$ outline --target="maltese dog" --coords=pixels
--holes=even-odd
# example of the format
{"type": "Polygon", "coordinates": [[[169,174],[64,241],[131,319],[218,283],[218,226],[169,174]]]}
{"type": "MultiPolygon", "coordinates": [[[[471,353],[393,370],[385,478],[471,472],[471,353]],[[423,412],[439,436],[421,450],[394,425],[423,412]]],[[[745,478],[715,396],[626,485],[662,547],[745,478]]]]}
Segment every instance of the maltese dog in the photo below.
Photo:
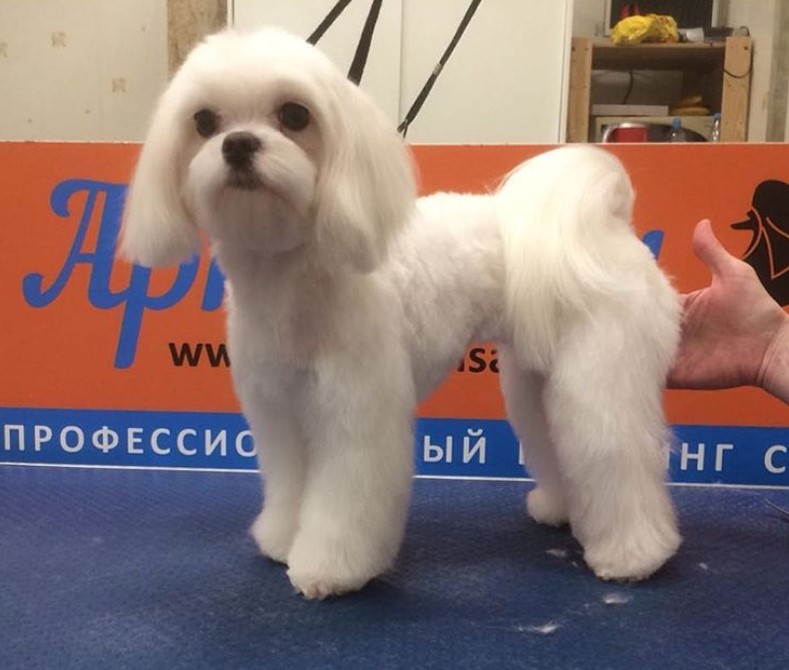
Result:
{"type": "Polygon", "coordinates": [[[316,49],[281,30],[268,28],[249,35],[227,31],[208,38],[193,51],[162,96],[136,166],[124,212],[120,252],[127,259],[150,267],[178,263],[195,254],[204,235],[227,279],[227,333],[234,385],[257,445],[264,484],[264,506],[250,531],[263,554],[286,565],[295,590],[314,600],[357,590],[393,565],[406,525],[414,462],[413,415],[417,404],[455,367],[472,341],[500,342],[501,383],[509,418],[524,447],[527,468],[538,484],[527,496],[527,510],[536,521],[553,525],[569,523],[591,569],[602,579],[637,580],[651,575],[676,551],[680,542],[673,507],[665,485],[669,433],[663,415],[662,390],[678,341],[680,309],[677,295],[631,227],[633,191],[621,163],[602,149],[580,145],[549,151],[518,166],[492,195],[442,194],[416,199],[411,157],[398,134],[379,109],[316,49]]]}

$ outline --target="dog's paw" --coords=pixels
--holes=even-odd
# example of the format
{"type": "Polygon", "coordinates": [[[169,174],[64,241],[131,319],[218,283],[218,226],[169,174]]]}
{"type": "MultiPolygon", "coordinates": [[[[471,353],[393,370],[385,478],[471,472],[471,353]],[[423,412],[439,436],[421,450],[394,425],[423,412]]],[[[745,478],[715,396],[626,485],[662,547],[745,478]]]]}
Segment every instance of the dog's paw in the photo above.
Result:
{"type": "Polygon", "coordinates": [[[295,522],[287,515],[273,513],[265,508],[258,516],[250,529],[250,534],[263,555],[277,562],[287,564],[288,555],[291,549],[295,532],[295,522]]]}
{"type": "Polygon", "coordinates": [[[372,579],[378,576],[388,568],[391,562],[374,546],[366,546],[360,537],[343,540],[336,538],[332,540],[325,537],[310,539],[300,535],[294,545],[288,557],[288,576],[295,590],[307,599],[321,600],[331,596],[337,596],[360,590],[372,579]]]}
{"type": "Polygon", "coordinates": [[[667,524],[659,530],[647,527],[628,534],[617,533],[603,541],[586,543],[584,557],[588,565],[599,579],[616,581],[639,581],[647,578],[659,569],[669,558],[675,554],[681,543],[680,535],[672,524],[667,524]]]}
{"type": "Polygon", "coordinates": [[[538,523],[553,526],[561,526],[569,522],[569,512],[567,504],[561,493],[552,491],[544,487],[538,487],[529,492],[527,496],[527,510],[530,516],[538,523]]]}
{"type": "Polygon", "coordinates": [[[322,600],[328,597],[340,596],[362,589],[370,580],[373,576],[346,574],[339,574],[324,570],[319,567],[307,567],[300,569],[290,568],[287,573],[291,583],[297,593],[310,600],[322,600]]]}
{"type": "Polygon", "coordinates": [[[328,597],[341,595],[360,590],[373,578],[378,575],[374,571],[354,570],[338,561],[336,557],[316,556],[309,560],[304,560],[298,557],[290,557],[289,562],[288,576],[296,592],[309,600],[322,600],[328,597]]]}

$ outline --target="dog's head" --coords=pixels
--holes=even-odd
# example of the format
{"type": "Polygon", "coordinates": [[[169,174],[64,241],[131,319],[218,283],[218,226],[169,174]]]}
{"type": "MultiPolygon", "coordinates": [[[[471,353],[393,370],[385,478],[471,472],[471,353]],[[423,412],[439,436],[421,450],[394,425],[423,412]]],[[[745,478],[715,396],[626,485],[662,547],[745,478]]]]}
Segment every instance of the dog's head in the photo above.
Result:
{"type": "Polygon", "coordinates": [[[385,255],[390,238],[406,222],[415,197],[411,157],[393,126],[363,92],[348,81],[317,49],[280,30],[269,28],[245,35],[228,31],[209,37],[192,52],[163,95],[155,113],[131,183],[124,214],[120,252],[128,259],[146,265],[165,265],[184,260],[198,249],[201,230],[218,244],[275,254],[302,248],[328,264],[349,266],[364,273],[376,267],[385,255]]]}

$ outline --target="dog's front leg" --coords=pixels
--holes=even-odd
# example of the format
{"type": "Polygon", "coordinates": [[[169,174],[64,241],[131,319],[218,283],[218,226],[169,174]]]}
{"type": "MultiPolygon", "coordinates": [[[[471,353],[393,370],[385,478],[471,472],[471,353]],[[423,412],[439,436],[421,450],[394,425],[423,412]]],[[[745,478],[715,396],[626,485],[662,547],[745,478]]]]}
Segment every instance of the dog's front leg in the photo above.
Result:
{"type": "Polygon", "coordinates": [[[257,445],[259,463],[264,484],[264,507],[253,524],[250,533],[263,554],[276,562],[286,563],[296,532],[301,501],[304,486],[305,468],[304,439],[289,408],[257,399],[255,409],[247,409],[246,413],[257,445]]]}
{"type": "Polygon", "coordinates": [[[370,580],[390,568],[396,556],[405,528],[413,468],[412,414],[415,402],[409,367],[394,359],[383,346],[377,361],[350,361],[319,374],[308,422],[307,473],[298,531],[288,559],[289,577],[296,590],[309,599],[319,599],[360,589],[370,580]]]}

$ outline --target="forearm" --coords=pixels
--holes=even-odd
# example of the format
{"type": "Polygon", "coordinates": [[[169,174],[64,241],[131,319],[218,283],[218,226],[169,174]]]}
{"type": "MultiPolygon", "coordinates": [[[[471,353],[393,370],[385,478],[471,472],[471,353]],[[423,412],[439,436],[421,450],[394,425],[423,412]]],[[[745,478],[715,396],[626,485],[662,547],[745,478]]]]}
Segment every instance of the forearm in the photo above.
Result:
{"type": "Polygon", "coordinates": [[[784,402],[789,404],[789,315],[781,327],[776,333],[765,355],[760,374],[760,385],[770,393],[784,402]]]}

